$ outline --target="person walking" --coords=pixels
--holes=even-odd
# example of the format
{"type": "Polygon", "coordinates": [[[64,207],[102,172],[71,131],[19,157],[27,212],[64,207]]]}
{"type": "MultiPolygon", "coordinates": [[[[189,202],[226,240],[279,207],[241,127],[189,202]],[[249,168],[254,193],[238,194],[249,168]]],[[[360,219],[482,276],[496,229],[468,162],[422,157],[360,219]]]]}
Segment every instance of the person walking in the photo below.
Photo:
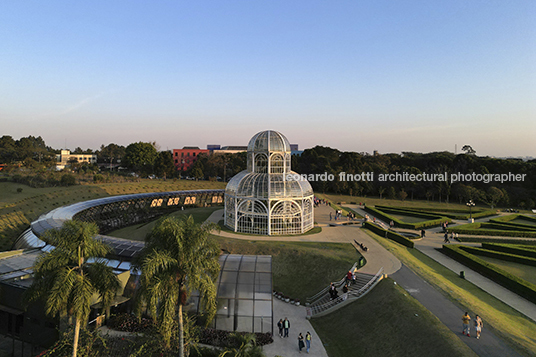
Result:
{"type": "Polygon", "coordinates": [[[470,326],[469,326],[471,319],[467,311],[462,317],[463,329],[462,333],[467,336],[470,337],[470,326]]]}
{"type": "Polygon", "coordinates": [[[284,333],[284,337],[289,337],[289,334],[290,322],[287,318],[286,316],[284,322],[283,320],[284,333]]]}
{"type": "Polygon", "coordinates": [[[299,333],[298,340],[299,353],[301,353],[302,349],[305,347],[304,342],[304,338],[302,334],[303,333],[299,333]]]}
{"type": "Polygon", "coordinates": [[[476,334],[476,338],[479,339],[481,334],[481,331],[483,326],[483,322],[479,315],[476,315],[475,318],[474,322],[475,326],[476,334]]]}
{"type": "Polygon", "coordinates": [[[348,283],[346,283],[343,288],[343,300],[344,302],[347,298],[348,294],[347,295],[348,291],[348,283]]]}
{"type": "Polygon", "coordinates": [[[283,319],[280,319],[278,323],[277,322],[277,326],[279,330],[279,337],[282,338],[283,336],[283,319]]]}
{"type": "Polygon", "coordinates": [[[309,353],[311,344],[312,337],[309,331],[307,331],[305,338],[306,345],[306,349],[307,353],[309,353]]]}

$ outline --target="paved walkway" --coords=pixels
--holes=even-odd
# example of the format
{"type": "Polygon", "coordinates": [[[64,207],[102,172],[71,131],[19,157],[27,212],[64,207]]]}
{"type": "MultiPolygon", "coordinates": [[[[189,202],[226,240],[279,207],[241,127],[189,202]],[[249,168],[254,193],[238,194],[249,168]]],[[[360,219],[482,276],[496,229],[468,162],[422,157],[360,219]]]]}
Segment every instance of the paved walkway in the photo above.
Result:
{"type": "Polygon", "coordinates": [[[390,276],[411,295],[433,314],[438,317],[443,324],[452,331],[479,356],[502,356],[515,357],[522,356],[512,349],[492,332],[486,329],[486,321],[484,326],[480,340],[475,339],[474,328],[471,323],[470,330],[473,338],[467,337],[461,333],[462,329],[462,323],[461,318],[465,311],[463,311],[434,288],[418,276],[405,266],[404,266],[397,272],[390,276]]]}
{"type": "MultiPolygon", "coordinates": [[[[495,335],[485,329],[480,340],[473,339],[460,335],[462,310],[422,279],[403,266],[400,261],[362,230],[359,224],[353,224],[345,219],[336,221],[330,219],[330,213],[335,211],[329,206],[321,205],[315,209],[315,222],[323,228],[321,233],[292,237],[255,236],[255,240],[313,241],[350,243],[356,240],[369,248],[367,253],[360,251],[368,261],[362,271],[369,274],[376,274],[381,266],[386,273],[391,276],[414,297],[433,313],[466,344],[480,356],[520,356],[495,335]]],[[[536,319],[536,306],[528,301],[451,259],[436,250],[442,246],[443,239],[439,229],[427,230],[426,239],[416,241],[416,248],[436,261],[457,273],[464,269],[466,275],[466,279],[532,319],[536,319]]],[[[273,344],[265,346],[264,350],[270,357],[275,355],[290,356],[298,356],[297,339],[298,333],[310,331],[313,336],[311,355],[327,356],[316,333],[305,316],[305,308],[291,305],[274,299],[274,324],[281,318],[287,317],[291,322],[291,336],[287,339],[280,339],[276,334],[273,344]]],[[[224,237],[251,240],[250,236],[222,231],[218,234],[224,237]]],[[[207,219],[216,223],[223,219],[223,210],[217,210],[207,219]]],[[[346,205],[362,215],[369,214],[356,205],[346,205]]],[[[273,331],[278,331],[275,325],[273,331]]]]}
{"type": "Polygon", "coordinates": [[[263,349],[267,357],[280,356],[288,357],[301,355],[306,353],[304,348],[301,354],[299,353],[298,344],[298,336],[300,332],[304,337],[308,331],[312,334],[312,339],[311,348],[309,354],[311,356],[327,357],[328,355],[316,332],[310,323],[306,318],[306,309],[302,306],[295,306],[289,303],[284,302],[278,299],[273,299],[274,333],[274,343],[264,346],[263,349]],[[279,338],[278,333],[277,322],[287,317],[290,322],[289,338],[279,338]]]}
{"type": "MultiPolygon", "coordinates": [[[[426,238],[415,241],[415,248],[439,263],[457,274],[461,271],[465,272],[466,279],[483,290],[510,306],[529,318],[536,322],[536,305],[487,278],[464,265],[450,258],[438,251],[443,245],[443,235],[441,227],[436,227],[431,229],[427,229],[426,238]]],[[[367,213],[355,205],[347,205],[351,208],[363,215],[367,213]]],[[[471,243],[460,243],[456,242],[456,244],[462,244],[476,246],[481,244],[471,243]]],[[[485,221],[494,217],[481,218],[477,221],[485,221]]],[[[402,231],[412,231],[408,230],[399,229],[402,231]]]]}

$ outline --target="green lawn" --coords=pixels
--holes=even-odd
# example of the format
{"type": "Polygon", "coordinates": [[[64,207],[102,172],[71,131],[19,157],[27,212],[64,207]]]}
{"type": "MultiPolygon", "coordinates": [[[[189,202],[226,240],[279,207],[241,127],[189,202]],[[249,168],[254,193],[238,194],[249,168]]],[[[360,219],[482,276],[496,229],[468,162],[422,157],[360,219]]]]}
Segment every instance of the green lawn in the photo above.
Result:
{"type": "Polygon", "coordinates": [[[517,218],[513,220],[509,221],[509,223],[514,223],[526,225],[536,226],[536,221],[528,220],[530,219],[525,219],[521,217],[522,218],[517,218]]]}
{"type": "Polygon", "coordinates": [[[477,356],[474,352],[422,305],[407,293],[391,279],[387,278],[381,281],[372,291],[362,298],[348,305],[325,316],[310,320],[322,341],[330,357],[365,356],[382,356],[386,357],[411,356],[421,357],[426,356],[446,357],[455,356],[477,356]]]}
{"type": "Polygon", "coordinates": [[[536,323],[527,318],[517,311],[479,288],[466,280],[462,279],[455,273],[436,262],[416,249],[407,248],[390,240],[385,239],[367,230],[366,232],[399,259],[414,272],[426,280],[464,310],[469,311],[472,315],[479,314],[487,324],[487,328],[493,329],[495,333],[510,344],[524,355],[533,355],[533,351],[536,351],[536,323]]]}
{"type": "Polygon", "coordinates": [[[417,200],[411,201],[409,198],[403,201],[395,199],[379,199],[379,197],[363,197],[343,195],[327,194],[322,194],[314,193],[318,197],[325,198],[335,203],[340,202],[350,203],[353,202],[357,203],[361,202],[373,206],[378,205],[413,208],[429,208],[441,210],[442,209],[458,209],[464,212],[467,208],[465,204],[460,204],[451,202],[449,203],[433,201],[417,200]]]}
{"type": "Polygon", "coordinates": [[[389,215],[403,222],[410,223],[418,223],[430,220],[430,218],[417,217],[413,216],[408,216],[399,214],[387,213],[389,215]]]}
{"type": "Polygon", "coordinates": [[[482,255],[478,255],[478,258],[495,265],[511,274],[527,281],[533,284],[536,284],[536,267],[528,265],[512,262],[494,258],[488,257],[482,255]]]}
{"type": "MultiPolygon", "coordinates": [[[[157,221],[157,220],[146,223],[138,224],[109,232],[107,235],[115,237],[128,239],[131,240],[144,241],[146,236],[152,229],[157,221]]],[[[181,217],[192,215],[196,223],[203,223],[213,212],[223,208],[220,206],[214,206],[216,207],[193,208],[176,211],[169,215],[181,217]]]]}
{"type": "Polygon", "coordinates": [[[215,236],[222,249],[227,252],[233,254],[271,255],[273,264],[272,268],[274,289],[293,298],[297,298],[304,302],[306,298],[315,294],[332,282],[342,279],[346,273],[361,256],[351,244],[333,243],[299,242],[269,241],[261,241],[226,238],[215,236]]]}

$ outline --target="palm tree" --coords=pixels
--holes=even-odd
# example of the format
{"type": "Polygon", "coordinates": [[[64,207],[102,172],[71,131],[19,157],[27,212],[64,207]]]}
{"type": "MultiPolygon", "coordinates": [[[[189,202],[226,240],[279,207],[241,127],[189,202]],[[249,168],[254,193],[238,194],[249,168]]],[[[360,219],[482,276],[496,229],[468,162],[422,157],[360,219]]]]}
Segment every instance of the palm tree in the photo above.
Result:
{"type": "Polygon", "coordinates": [[[107,266],[102,258],[111,250],[105,243],[94,239],[98,232],[96,224],[72,220],[65,222],[60,229],[52,229],[46,232],[44,236],[45,241],[55,247],[52,251],[45,253],[38,258],[34,267],[34,282],[27,292],[26,299],[30,301],[43,299],[45,303],[45,312],[49,315],[66,314],[75,319],[75,324],[73,346],[73,357],[77,356],[79,334],[81,325],[86,323],[90,312],[90,305],[93,294],[98,293],[105,308],[109,306],[120,285],[119,281],[111,268],[107,266]]]}
{"type": "Polygon", "coordinates": [[[258,346],[256,342],[256,335],[252,333],[243,334],[237,333],[230,334],[230,339],[235,347],[230,347],[221,352],[218,357],[265,357],[262,347],[258,346]]]}
{"type": "Polygon", "coordinates": [[[150,315],[158,321],[158,329],[163,338],[164,348],[169,349],[174,322],[178,320],[179,336],[179,356],[184,356],[184,328],[182,312],[182,307],[187,301],[188,295],[193,290],[199,291],[207,318],[207,323],[211,321],[216,312],[216,292],[215,281],[220,269],[218,260],[219,248],[215,242],[210,236],[210,232],[215,228],[215,224],[195,224],[192,216],[181,219],[170,215],[160,220],[146,238],[146,244],[138,258],[136,266],[142,270],[138,303],[145,302],[150,315]]]}

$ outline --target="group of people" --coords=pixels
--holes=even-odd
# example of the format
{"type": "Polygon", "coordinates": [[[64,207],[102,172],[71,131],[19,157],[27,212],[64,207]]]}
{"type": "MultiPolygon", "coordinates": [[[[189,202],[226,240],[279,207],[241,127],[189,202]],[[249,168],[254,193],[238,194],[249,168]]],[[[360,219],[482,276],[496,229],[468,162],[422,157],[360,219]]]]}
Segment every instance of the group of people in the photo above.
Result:
{"type": "MultiPolygon", "coordinates": [[[[462,317],[462,321],[463,327],[462,333],[468,337],[470,337],[470,328],[471,318],[467,311],[462,317]]],[[[476,315],[474,321],[474,325],[476,333],[476,338],[479,339],[480,337],[483,326],[483,322],[479,315],[476,315]]]]}
{"type": "Polygon", "coordinates": [[[358,242],[355,240],[354,239],[355,244],[359,246],[363,251],[367,252],[368,250],[368,248],[362,243],[358,242]]]}
{"type": "Polygon", "coordinates": [[[290,322],[286,316],[285,319],[280,319],[278,323],[277,324],[279,331],[279,337],[281,338],[286,337],[284,338],[289,337],[290,322]]]}
{"type": "Polygon", "coordinates": [[[449,233],[447,232],[445,233],[444,234],[444,243],[450,243],[450,240],[451,239],[459,240],[458,239],[458,233],[451,233],[450,235],[450,239],[449,238],[449,233]]]}
{"type": "MultiPolygon", "coordinates": [[[[300,354],[302,350],[305,347],[308,354],[311,346],[312,336],[308,330],[305,336],[300,332],[298,338],[298,346],[300,354]]],[[[277,325],[279,332],[279,337],[284,338],[289,337],[290,322],[286,316],[285,319],[280,319],[277,325]]]]}
{"type": "MultiPolygon", "coordinates": [[[[342,210],[335,210],[334,220],[340,220],[342,216],[342,210]]],[[[330,214],[330,222],[333,218],[333,215],[331,211],[330,214]]]]}
{"type": "Polygon", "coordinates": [[[330,300],[336,299],[338,296],[338,292],[336,288],[334,283],[331,283],[329,289],[330,300]]]}
{"type": "Polygon", "coordinates": [[[324,199],[320,199],[316,197],[314,197],[314,202],[313,200],[314,206],[315,207],[317,207],[322,204],[323,205],[329,205],[329,203],[328,201],[324,199]]]}
{"type": "Polygon", "coordinates": [[[311,344],[312,337],[309,331],[308,331],[304,337],[300,331],[298,338],[298,344],[299,352],[300,354],[302,350],[305,346],[306,348],[306,352],[309,353],[311,344]]]}

